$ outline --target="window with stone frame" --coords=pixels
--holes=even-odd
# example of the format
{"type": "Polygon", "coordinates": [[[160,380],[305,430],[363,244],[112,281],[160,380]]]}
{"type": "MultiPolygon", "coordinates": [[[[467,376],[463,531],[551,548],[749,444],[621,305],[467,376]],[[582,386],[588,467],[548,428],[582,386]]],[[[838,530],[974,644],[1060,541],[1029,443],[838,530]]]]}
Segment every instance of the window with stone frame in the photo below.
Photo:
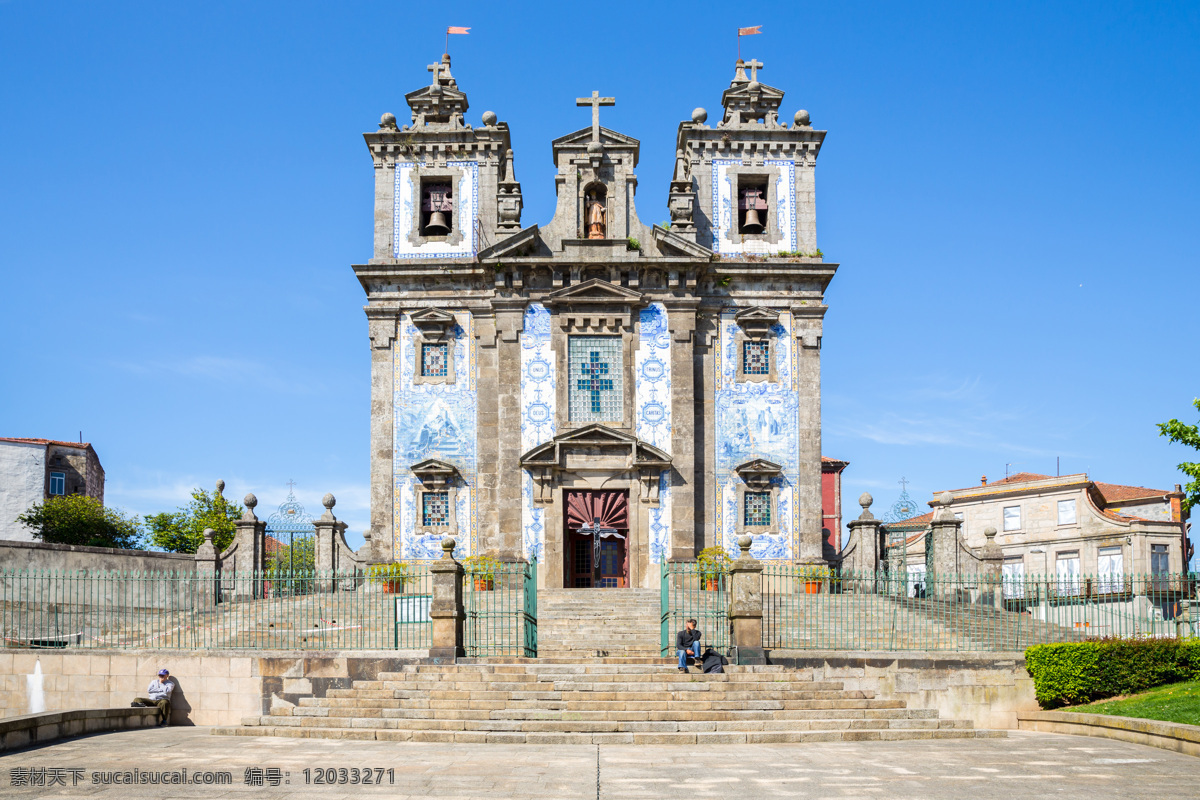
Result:
{"type": "Polygon", "coordinates": [[[65,480],[66,476],[64,472],[50,472],[50,482],[49,493],[52,495],[66,495],[66,487],[65,480]]]}
{"type": "Polygon", "coordinates": [[[449,493],[445,491],[424,491],[422,495],[422,524],[426,527],[442,528],[450,526],[450,516],[449,493]]]}
{"type": "Polygon", "coordinates": [[[768,221],[768,186],[766,177],[750,176],[741,176],[738,182],[738,234],[761,234],[766,232],[768,221]]]}
{"type": "Polygon", "coordinates": [[[449,358],[448,349],[448,344],[444,342],[427,342],[421,344],[421,376],[426,377],[446,377],[448,373],[449,358]]]}
{"type": "Polygon", "coordinates": [[[620,336],[569,336],[568,341],[568,417],[570,422],[623,422],[624,381],[623,344],[620,336]]]}
{"type": "Polygon", "coordinates": [[[771,525],[772,514],[771,503],[771,491],[760,492],[754,491],[745,491],[743,501],[743,522],[746,527],[766,527],[771,525]]]}
{"type": "Polygon", "coordinates": [[[1021,529],[1021,509],[1019,505],[1016,506],[1003,507],[1003,531],[1017,531],[1021,529]]]}
{"type": "Polygon", "coordinates": [[[742,358],[743,362],[742,369],[743,374],[749,376],[765,376],[770,374],[770,342],[766,340],[747,340],[742,341],[742,358]]]}
{"type": "Polygon", "coordinates": [[[1072,499],[1061,500],[1057,501],[1057,524],[1060,526],[1073,525],[1077,524],[1076,506],[1076,500],[1072,499]]]}

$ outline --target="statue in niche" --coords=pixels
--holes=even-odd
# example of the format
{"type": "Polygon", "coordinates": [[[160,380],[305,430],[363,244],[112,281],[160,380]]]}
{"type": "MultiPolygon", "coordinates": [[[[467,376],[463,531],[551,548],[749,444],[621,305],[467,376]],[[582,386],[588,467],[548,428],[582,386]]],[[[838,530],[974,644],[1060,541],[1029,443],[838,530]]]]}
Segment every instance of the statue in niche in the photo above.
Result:
{"type": "Polygon", "coordinates": [[[587,239],[603,239],[607,238],[606,218],[607,212],[604,202],[606,193],[602,187],[588,189],[586,196],[587,239]]]}

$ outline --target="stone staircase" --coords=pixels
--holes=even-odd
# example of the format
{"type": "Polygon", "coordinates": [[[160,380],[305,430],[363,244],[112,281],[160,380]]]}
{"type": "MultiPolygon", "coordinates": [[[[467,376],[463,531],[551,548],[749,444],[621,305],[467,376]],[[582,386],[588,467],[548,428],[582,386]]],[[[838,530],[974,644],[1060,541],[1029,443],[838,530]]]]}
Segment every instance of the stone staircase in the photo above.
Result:
{"type": "Polygon", "coordinates": [[[659,658],[661,651],[660,614],[660,591],[652,589],[543,589],[538,591],[538,655],[542,658],[588,658],[612,656],[643,658],[659,658]]]}
{"type": "Polygon", "coordinates": [[[297,706],[274,709],[270,715],[244,719],[241,727],[213,728],[215,734],[433,742],[577,744],[642,744],[759,743],[1003,737],[1004,732],[975,730],[971,721],[941,719],[935,710],[908,709],[902,700],[877,698],[869,692],[845,689],[840,681],[815,681],[811,671],[790,672],[779,666],[730,666],[724,675],[682,674],[665,658],[596,659],[583,663],[514,659],[462,660],[455,664],[410,664],[400,672],[381,673],[373,680],[354,681],[352,689],[330,689],[325,697],[302,698],[297,706]]]}

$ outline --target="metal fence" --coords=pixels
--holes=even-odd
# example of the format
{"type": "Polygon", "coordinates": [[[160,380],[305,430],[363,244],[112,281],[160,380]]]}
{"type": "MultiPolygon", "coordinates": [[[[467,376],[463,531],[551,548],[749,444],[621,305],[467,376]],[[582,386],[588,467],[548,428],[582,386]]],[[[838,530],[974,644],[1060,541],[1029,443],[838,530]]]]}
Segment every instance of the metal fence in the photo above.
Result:
{"type": "Polygon", "coordinates": [[[695,619],[702,634],[701,643],[723,654],[729,654],[730,634],[728,613],[730,577],[722,571],[707,570],[695,562],[663,562],[661,566],[661,652],[663,656],[672,656],[675,652],[675,635],[688,619],[695,619]]]}
{"type": "Polygon", "coordinates": [[[772,649],[1000,651],[1021,650],[1033,644],[1076,641],[1107,637],[1168,637],[1197,634],[1196,622],[1184,622],[1179,616],[1185,600],[1196,596],[1196,574],[1002,576],[845,572],[817,577],[800,566],[767,564],[763,573],[763,646],[772,649]]]}
{"type": "Polygon", "coordinates": [[[537,656],[537,606],[536,601],[537,561],[499,563],[485,573],[465,575],[464,602],[466,614],[466,654],[470,657],[495,656],[514,656],[532,658],[537,656]]]}
{"type": "Polygon", "coordinates": [[[37,648],[296,649],[425,649],[430,646],[432,629],[427,604],[432,592],[429,572],[425,565],[410,565],[401,577],[371,578],[358,574],[272,570],[251,573],[79,572],[0,570],[0,633],[5,647],[37,648]]]}

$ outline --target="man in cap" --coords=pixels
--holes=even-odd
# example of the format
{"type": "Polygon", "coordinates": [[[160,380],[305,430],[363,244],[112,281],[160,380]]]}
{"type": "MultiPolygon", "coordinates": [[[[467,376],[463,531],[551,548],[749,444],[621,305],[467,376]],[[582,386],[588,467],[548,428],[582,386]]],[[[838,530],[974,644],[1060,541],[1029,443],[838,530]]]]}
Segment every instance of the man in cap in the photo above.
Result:
{"type": "Polygon", "coordinates": [[[157,718],[159,727],[169,726],[172,708],[170,698],[176,684],[170,676],[169,671],[165,668],[159,670],[156,678],[151,681],[147,691],[148,697],[136,697],[131,704],[132,707],[157,707],[158,711],[157,718]]]}

